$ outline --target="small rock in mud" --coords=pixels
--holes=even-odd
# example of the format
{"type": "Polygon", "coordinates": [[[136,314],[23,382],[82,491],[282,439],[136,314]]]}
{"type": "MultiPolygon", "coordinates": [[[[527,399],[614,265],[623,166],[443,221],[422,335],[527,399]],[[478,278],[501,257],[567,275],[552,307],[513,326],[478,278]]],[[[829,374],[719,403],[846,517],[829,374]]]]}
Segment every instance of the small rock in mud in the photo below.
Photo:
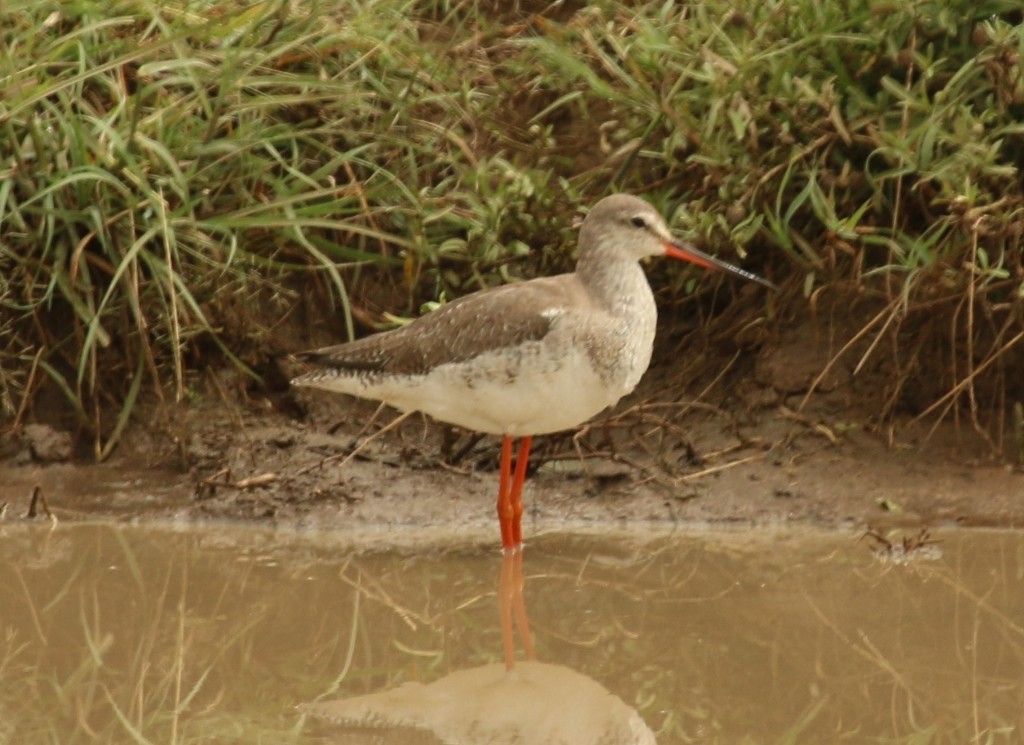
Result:
{"type": "Polygon", "coordinates": [[[25,426],[22,432],[23,440],[30,450],[34,459],[44,462],[60,462],[69,460],[73,453],[73,438],[69,432],[57,430],[47,425],[41,424],[30,424],[25,426]]]}
{"type": "Polygon", "coordinates": [[[285,428],[281,428],[268,437],[268,441],[275,446],[279,448],[289,448],[294,446],[298,440],[296,433],[285,428]]]}

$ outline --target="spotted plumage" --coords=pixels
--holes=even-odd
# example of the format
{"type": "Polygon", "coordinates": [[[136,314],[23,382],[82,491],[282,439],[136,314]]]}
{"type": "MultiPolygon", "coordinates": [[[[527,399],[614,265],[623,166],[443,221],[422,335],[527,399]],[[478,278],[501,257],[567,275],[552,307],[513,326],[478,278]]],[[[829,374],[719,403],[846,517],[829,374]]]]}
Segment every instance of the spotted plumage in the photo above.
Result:
{"type": "MultiPolygon", "coordinates": [[[[442,421],[505,438],[505,452],[510,451],[510,439],[554,432],[578,426],[634,389],[650,362],[657,317],[653,294],[638,261],[648,256],[667,255],[769,283],[674,240],[657,211],[644,200],[628,195],[612,195],[595,204],[581,225],[576,272],[484,290],[451,302],[405,326],[350,343],[301,353],[299,357],[321,367],[291,381],[298,386],[309,386],[384,401],[403,411],[422,411],[442,421]]],[[[508,549],[518,544],[518,516],[510,539],[503,519],[503,542],[508,549]]],[[[523,482],[517,470],[518,484],[512,483],[512,502],[516,501],[523,482]]],[[[503,457],[503,472],[510,456],[503,457]]]]}

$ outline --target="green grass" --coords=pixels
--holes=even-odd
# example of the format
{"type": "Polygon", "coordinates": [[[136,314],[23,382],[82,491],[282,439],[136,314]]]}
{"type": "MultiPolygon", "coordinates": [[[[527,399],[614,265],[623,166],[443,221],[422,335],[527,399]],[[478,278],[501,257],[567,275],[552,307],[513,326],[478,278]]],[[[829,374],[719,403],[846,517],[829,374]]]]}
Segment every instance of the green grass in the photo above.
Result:
{"type": "Polygon", "coordinates": [[[199,386],[198,371],[230,361],[254,380],[268,374],[275,327],[327,311],[352,335],[368,281],[390,288],[399,312],[415,314],[420,304],[511,279],[568,268],[574,210],[615,189],[644,193],[700,244],[788,286],[771,311],[778,323],[807,316],[829,297],[836,307],[869,307],[868,319],[842,353],[858,368],[880,365],[885,377],[877,418],[913,411],[935,417],[966,411],[981,432],[986,409],[1004,410],[1023,398],[1024,302],[1020,240],[1024,229],[1020,169],[1024,156],[1024,38],[1020,5],[1009,0],[727,2],[560,5],[541,15],[479,2],[171,2],[6,2],[0,23],[0,411],[15,425],[29,418],[42,392],[57,391],[103,458],[111,452],[141,396],[186,399],[199,386]]]}

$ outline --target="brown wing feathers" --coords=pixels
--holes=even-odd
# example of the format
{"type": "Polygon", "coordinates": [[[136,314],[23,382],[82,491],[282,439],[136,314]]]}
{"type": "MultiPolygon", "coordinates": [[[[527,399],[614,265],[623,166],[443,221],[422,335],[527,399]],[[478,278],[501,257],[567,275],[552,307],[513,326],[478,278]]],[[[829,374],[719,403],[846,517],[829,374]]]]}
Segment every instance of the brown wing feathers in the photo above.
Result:
{"type": "Polygon", "coordinates": [[[463,362],[489,351],[543,338],[549,332],[553,314],[548,312],[564,305],[564,292],[559,292],[558,277],[501,287],[467,296],[450,303],[405,326],[346,344],[314,350],[295,355],[300,359],[338,370],[378,372],[402,375],[422,375],[440,364],[463,362]]]}

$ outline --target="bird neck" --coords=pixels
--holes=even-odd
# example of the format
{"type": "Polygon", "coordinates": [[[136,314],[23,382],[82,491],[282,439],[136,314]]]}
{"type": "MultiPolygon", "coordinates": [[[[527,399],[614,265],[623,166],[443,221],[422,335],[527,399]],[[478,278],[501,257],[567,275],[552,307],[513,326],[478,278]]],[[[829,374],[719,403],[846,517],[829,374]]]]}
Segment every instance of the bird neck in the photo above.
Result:
{"type": "Polygon", "coordinates": [[[576,272],[594,302],[608,312],[618,315],[630,315],[653,312],[654,304],[653,294],[641,267],[635,259],[623,256],[618,252],[595,250],[582,255],[577,265],[576,272]]]}

